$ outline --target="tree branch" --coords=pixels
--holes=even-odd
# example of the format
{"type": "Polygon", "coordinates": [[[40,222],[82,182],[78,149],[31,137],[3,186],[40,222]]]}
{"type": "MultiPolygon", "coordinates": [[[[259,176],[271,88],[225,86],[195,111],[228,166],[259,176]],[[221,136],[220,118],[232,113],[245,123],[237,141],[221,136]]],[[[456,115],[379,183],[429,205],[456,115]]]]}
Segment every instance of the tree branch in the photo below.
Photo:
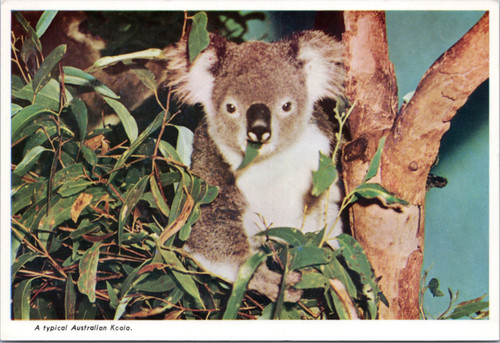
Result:
{"type": "Polygon", "coordinates": [[[357,103],[349,119],[351,141],[344,146],[342,162],[344,183],[348,192],[360,184],[382,136],[387,136],[382,157],[380,173],[370,181],[379,182],[388,190],[400,198],[409,201],[410,205],[399,211],[382,207],[376,202],[355,203],[350,209],[350,223],[353,234],[363,247],[375,270],[376,275],[381,277],[380,286],[390,304],[389,308],[382,306],[378,312],[381,319],[419,319],[418,303],[420,275],[423,258],[424,230],[424,206],[426,181],[430,169],[436,158],[442,136],[449,128],[449,122],[468,97],[488,76],[488,13],[458,42],[437,60],[424,76],[409,104],[397,116],[397,93],[394,69],[389,60],[385,24],[385,14],[381,12],[348,12],[344,13],[346,32],[343,37],[347,52],[347,77],[346,92],[351,103],[357,103]]]}
{"type": "Polygon", "coordinates": [[[425,74],[418,86],[414,96],[406,107],[402,109],[390,134],[386,141],[381,167],[382,183],[388,190],[411,203],[420,205],[424,204],[426,191],[425,187],[428,174],[437,156],[442,136],[450,128],[450,121],[474,90],[489,77],[489,16],[487,12],[475,26],[437,60],[425,74]]]}

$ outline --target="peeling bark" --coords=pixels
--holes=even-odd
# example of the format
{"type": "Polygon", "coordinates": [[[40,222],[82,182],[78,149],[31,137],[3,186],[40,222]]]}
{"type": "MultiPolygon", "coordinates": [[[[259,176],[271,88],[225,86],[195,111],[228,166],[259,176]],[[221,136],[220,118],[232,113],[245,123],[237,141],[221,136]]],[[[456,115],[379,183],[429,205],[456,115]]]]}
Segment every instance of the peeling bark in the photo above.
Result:
{"type": "Polygon", "coordinates": [[[489,76],[489,27],[487,14],[460,40],[437,60],[425,74],[409,104],[397,114],[397,90],[394,69],[388,57],[384,12],[348,11],[344,13],[346,32],[343,37],[347,52],[347,97],[356,106],[349,119],[350,132],[352,141],[345,145],[342,159],[344,183],[348,191],[360,184],[366,172],[381,136],[387,136],[379,173],[374,180],[398,197],[411,203],[400,211],[383,207],[377,202],[359,202],[350,207],[351,228],[354,236],[363,247],[375,270],[375,274],[382,277],[380,285],[390,304],[389,309],[382,304],[378,313],[381,319],[419,319],[418,305],[420,276],[423,258],[424,240],[424,206],[427,175],[436,158],[442,136],[449,129],[450,121],[469,96],[489,76]]]}

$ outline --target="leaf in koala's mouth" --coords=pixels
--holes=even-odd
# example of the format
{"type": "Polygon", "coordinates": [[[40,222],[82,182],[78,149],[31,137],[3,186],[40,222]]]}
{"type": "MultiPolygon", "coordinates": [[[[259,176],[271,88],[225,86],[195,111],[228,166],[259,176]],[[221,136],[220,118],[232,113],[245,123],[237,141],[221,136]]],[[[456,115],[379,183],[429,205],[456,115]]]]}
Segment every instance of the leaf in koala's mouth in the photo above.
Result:
{"type": "Polygon", "coordinates": [[[243,159],[240,165],[236,170],[240,170],[244,168],[250,164],[257,156],[262,145],[262,143],[248,141],[247,144],[245,154],[243,159]]]}

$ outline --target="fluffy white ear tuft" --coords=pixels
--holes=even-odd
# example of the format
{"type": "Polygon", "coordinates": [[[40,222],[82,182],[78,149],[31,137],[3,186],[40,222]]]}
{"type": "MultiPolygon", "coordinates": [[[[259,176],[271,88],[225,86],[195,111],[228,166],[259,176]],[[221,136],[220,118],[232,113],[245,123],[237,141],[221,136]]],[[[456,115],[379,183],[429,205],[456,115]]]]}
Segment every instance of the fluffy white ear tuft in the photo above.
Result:
{"type": "Polygon", "coordinates": [[[213,112],[211,99],[215,77],[211,71],[217,62],[217,55],[214,47],[210,46],[196,57],[193,63],[189,62],[187,46],[187,41],[185,38],[175,45],[165,48],[164,53],[167,59],[167,86],[171,86],[177,98],[181,101],[191,105],[200,103],[204,106],[206,113],[210,115],[213,112]]]}
{"type": "Polygon", "coordinates": [[[342,43],[320,31],[307,31],[298,36],[298,41],[299,49],[297,58],[303,62],[306,79],[307,88],[310,102],[313,103],[322,98],[327,97],[334,99],[338,99],[343,98],[345,73],[343,65],[343,53],[344,49],[342,43]]]}

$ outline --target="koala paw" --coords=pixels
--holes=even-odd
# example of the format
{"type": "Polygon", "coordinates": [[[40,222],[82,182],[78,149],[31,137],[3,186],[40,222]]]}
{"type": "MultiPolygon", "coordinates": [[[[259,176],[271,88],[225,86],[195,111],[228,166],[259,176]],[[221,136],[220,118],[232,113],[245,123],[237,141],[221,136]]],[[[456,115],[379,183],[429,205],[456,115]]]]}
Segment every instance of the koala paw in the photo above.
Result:
{"type": "MultiPolygon", "coordinates": [[[[282,278],[282,274],[272,271],[263,263],[258,269],[250,281],[248,288],[258,291],[269,298],[273,302],[277,300],[279,294],[282,278]]],[[[287,275],[285,296],[284,300],[287,302],[295,302],[299,301],[303,293],[302,290],[295,289],[292,287],[302,279],[301,273],[294,271],[287,275]]]]}

